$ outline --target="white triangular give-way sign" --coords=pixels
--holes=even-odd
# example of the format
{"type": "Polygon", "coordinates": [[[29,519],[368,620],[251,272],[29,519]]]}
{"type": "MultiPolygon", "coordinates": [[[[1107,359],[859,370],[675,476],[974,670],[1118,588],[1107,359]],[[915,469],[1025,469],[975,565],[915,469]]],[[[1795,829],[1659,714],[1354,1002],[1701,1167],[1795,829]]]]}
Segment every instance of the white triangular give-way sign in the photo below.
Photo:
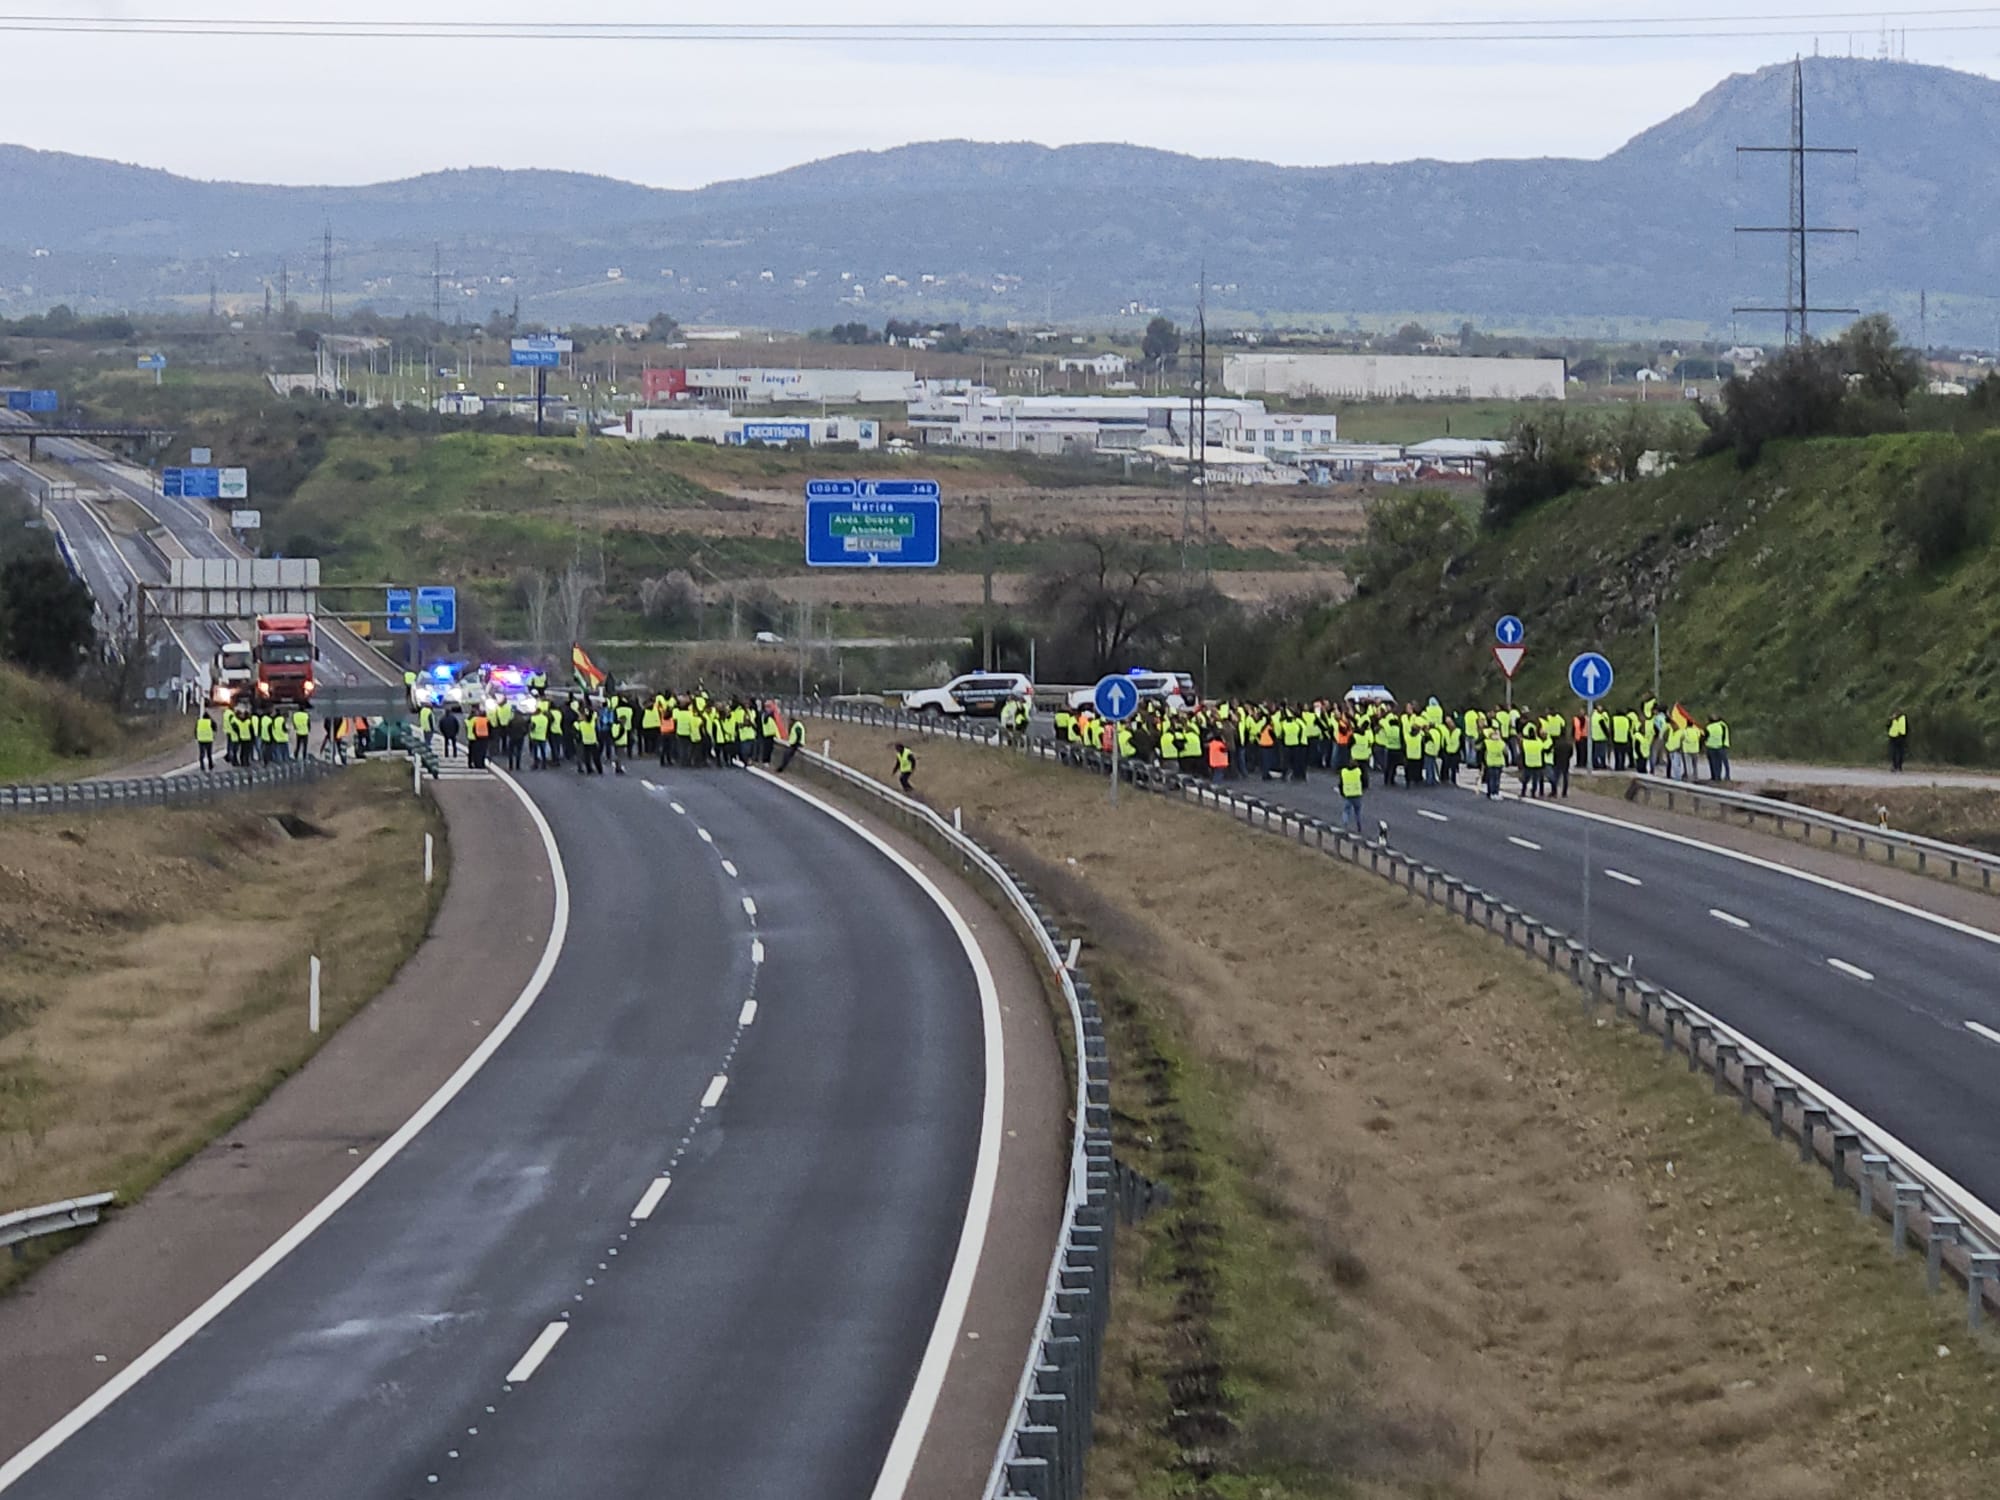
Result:
{"type": "Polygon", "coordinates": [[[1510,680],[1515,676],[1526,653],[1526,647],[1522,645],[1494,645],[1493,654],[1505,677],[1510,680]]]}

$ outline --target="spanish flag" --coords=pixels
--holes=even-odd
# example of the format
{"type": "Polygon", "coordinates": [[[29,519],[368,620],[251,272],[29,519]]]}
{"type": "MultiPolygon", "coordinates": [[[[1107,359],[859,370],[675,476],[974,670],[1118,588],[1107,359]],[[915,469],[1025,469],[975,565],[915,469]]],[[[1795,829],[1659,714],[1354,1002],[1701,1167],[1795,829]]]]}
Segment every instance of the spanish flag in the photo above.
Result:
{"type": "Polygon", "coordinates": [[[606,673],[595,664],[581,646],[573,643],[572,650],[572,664],[577,679],[588,689],[593,689],[602,685],[606,679],[606,673]]]}
{"type": "Polygon", "coordinates": [[[1672,727],[1679,729],[1683,729],[1693,725],[1700,728],[1699,722],[1680,703],[1676,702],[1669,716],[1672,727]]]}

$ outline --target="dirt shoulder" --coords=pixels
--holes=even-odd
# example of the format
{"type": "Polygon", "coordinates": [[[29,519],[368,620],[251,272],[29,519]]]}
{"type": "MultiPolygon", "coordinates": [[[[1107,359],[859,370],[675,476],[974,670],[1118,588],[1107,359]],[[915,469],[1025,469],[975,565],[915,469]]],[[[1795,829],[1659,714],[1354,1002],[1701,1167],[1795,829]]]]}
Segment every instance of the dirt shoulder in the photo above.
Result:
{"type": "MultiPolygon", "coordinates": [[[[434,790],[451,829],[449,885],[434,914],[420,883],[421,828],[432,825],[431,800],[410,797],[399,762],[325,782],[296,805],[334,835],[276,844],[246,809],[43,821],[78,835],[74,870],[44,870],[38,888],[68,897],[28,896],[26,928],[46,932],[38,982],[19,983],[15,964],[6,969],[10,1003],[41,986],[42,1007],[0,1045],[0,1071],[32,1069],[36,1088],[3,1095],[9,1148],[0,1176],[9,1206],[117,1185],[123,1202],[163,1161],[188,1160],[0,1302],[0,1345],[9,1350],[0,1418],[0,1455],[15,1451],[166,1332],[298,1220],[437,1089],[509,1005],[539,958],[553,913],[553,889],[535,831],[517,800],[499,783],[443,783],[434,790]],[[342,1023],[313,1057],[305,1020],[305,952],[323,954],[325,1023],[342,1023]],[[242,860],[261,871],[256,881],[234,881],[229,871],[242,860]],[[41,1113],[23,1120],[24,1098],[41,1113]]],[[[13,866],[20,829],[0,825],[0,865],[13,866]]],[[[11,889],[0,913],[22,912],[11,889]]]]}
{"type": "MultiPolygon", "coordinates": [[[[1111,1021],[1119,1154],[1174,1187],[1174,1205],[1124,1235],[1091,1489],[1097,1495],[1604,1497],[1990,1495],[2000,1448],[1987,1417],[2000,1390],[2000,1361],[1964,1335],[1959,1298],[1926,1299],[1919,1271],[1856,1220],[1851,1204],[1627,1027],[1582,1018],[1574,995],[1532,965],[1377,880],[1199,811],[1136,797],[1108,817],[1102,785],[1073,773],[934,741],[921,745],[917,786],[1020,868],[1086,944],[1085,957],[1111,1021]]],[[[851,764],[881,764],[885,736],[841,727],[834,752],[851,764]]]]}
{"type": "Polygon", "coordinates": [[[838,805],[922,870],[970,926],[994,978],[1000,1002],[1005,1089],[1000,1166],[988,1231],[960,1339],[908,1488],[912,1496],[969,1497],[981,1494],[1009,1415],[1041,1308],[1047,1275],[1060,1230],[1065,1195],[1072,1096],[1047,989],[1036,964],[1014,927],[956,867],[833,777],[808,775],[810,789],[838,805]]]}

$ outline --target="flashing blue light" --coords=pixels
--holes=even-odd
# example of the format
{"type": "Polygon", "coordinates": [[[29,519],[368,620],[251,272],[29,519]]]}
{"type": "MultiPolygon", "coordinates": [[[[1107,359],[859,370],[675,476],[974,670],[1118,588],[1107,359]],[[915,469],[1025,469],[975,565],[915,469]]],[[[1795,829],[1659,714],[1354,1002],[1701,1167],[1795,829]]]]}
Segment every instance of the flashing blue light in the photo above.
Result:
{"type": "Polygon", "coordinates": [[[456,668],[446,663],[440,663],[433,666],[430,670],[430,675],[434,678],[441,681],[449,681],[455,674],[456,668]]]}

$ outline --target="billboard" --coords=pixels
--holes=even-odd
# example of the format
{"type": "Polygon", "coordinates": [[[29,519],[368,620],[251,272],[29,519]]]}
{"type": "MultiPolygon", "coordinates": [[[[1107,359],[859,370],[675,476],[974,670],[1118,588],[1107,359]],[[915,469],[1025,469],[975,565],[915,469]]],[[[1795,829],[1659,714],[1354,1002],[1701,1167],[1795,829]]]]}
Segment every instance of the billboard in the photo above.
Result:
{"type": "Polygon", "coordinates": [[[748,422],[743,424],[739,441],[744,444],[760,443],[777,444],[792,442],[810,443],[813,429],[808,421],[792,422],[748,422]]]}
{"type": "Polygon", "coordinates": [[[573,344],[570,339],[548,336],[514,338],[510,345],[510,364],[517,367],[556,368],[560,366],[562,355],[572,352],[573,344]]]}

